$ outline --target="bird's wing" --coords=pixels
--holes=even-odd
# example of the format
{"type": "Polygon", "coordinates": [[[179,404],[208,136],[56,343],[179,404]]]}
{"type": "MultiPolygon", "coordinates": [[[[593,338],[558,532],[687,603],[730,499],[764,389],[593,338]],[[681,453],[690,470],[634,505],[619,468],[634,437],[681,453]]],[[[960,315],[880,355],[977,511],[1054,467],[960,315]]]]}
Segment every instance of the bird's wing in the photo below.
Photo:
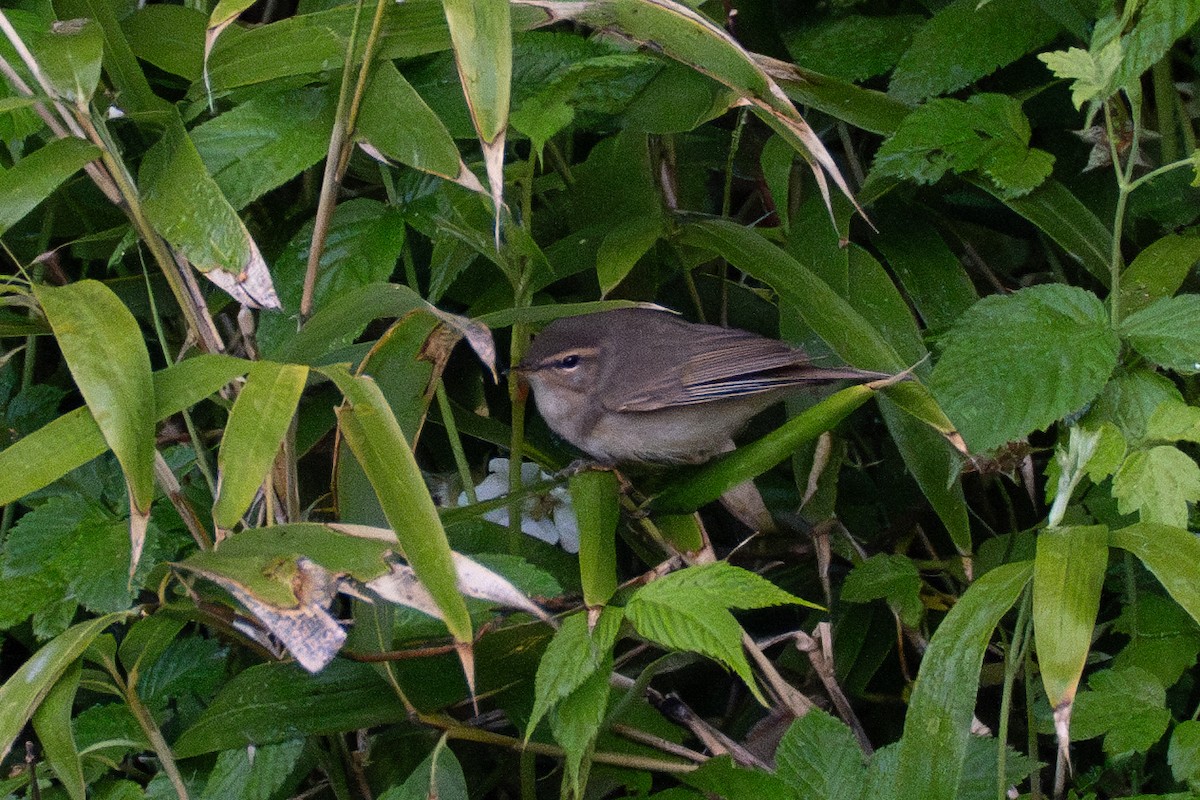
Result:
{"type": "Polygon", "coordinates": [[[605,406],[614,411],[651,411],[666,408],[699,404],[759,394],[800,385],[828,383],[847,379],[861,381],[888,377],[883,373],[871,372],[848,367],[823,367],[814,365],[804,351],[781,342],[742,331],[705,326],[706,330],[698,331],[687,361],[663,369],[654,377],[622,396],[610,397],[605,406]]]}
{"type": "Polygon", "coordinates": [[[624,396],[610,398],[609,406],[616,411],[647,411],[670,407],[699,404],[724,399],[756,394],[804,382],[798,374],[808,362],[804,353],[777,341],[738,331],[716,329],[716,333],[703,333],[694,344],[691,357],[682,364],[666,369],[624,396]]]}

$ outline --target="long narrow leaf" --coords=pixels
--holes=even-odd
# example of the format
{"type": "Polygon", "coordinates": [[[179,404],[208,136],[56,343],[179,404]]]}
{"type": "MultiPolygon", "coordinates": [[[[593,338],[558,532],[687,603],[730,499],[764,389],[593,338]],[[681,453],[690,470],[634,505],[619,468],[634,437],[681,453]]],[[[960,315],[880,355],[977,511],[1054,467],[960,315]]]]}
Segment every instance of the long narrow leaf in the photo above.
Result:
{"type": "Polygon", "coordinates": [[[219,477],[218,494],[212,511],[218,528],[231,529],[249,506],[276,456],[296,409],[308,375],[307,367],[258,361],[252,367],[229,417],[218,458],[219,477]]]}
{"type": "Polygon", "coordinates": [[[957,800],[963,771],[983,657],[995,626],[1016,601],[1031,577],[1033,566],[1029,561],[1001,566],[983,575],[963,595],[935,632],[924,655],[912,694],[899,749],[895,797],[899,800],[957,800]]]}
{"type": "MultiPolygon", "coordinates": [[[[6,505],[42,488],[109,449],[105,439],[88,408],[82,407],[64,415],[0,451],[0,505],[6,505]]],[[[187,360],[154,374],[155,420],[160,421],[193,405],[216,392],[224,385],[248,370],[249,362],[225,355],[205,354],[187,360]]]]}
{"type": "Polygon", "coordinates": [[[338,385],[348,402],[338,409],[338,419],[343,434],[374,487],[390,526],[396,533],[403,555],[437,603],[448,629],[462,647],[472,642],[472,626],[464,601],[457,588],[457,577],[450,548],[439,517],[411,450],[387,402],[372,379],[352,376],[341,366],[321,370],[338,385]]]}
{"type": "Polygon", "coordinates": [[[49,320],[72,375],[106,441],[120,462],[129,486],[131,505],[137,513],[148,514],[154,491],[155,401],[149,356],[137,321],[111,290],[97,281],[86,280],[63,287],[35,286],[34,291],[49,320]]]}
{"type": "Polygon", "coordinates": [[[116,612],[77,624],[51,640],[17,670],[0,688],[0,760],[4,760],[24,726],[60,677],[101,632],[110,625],[125,618],[129,612],[116,612]]]}

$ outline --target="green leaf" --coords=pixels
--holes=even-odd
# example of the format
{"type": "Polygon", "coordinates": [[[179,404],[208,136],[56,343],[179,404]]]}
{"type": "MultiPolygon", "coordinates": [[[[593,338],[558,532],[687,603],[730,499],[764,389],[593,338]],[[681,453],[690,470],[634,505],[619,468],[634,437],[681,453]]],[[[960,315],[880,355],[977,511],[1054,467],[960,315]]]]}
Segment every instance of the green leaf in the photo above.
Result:
{"type": "Polygon", "coordinates": [[[1039,54],[1038,57],[1056,77],[1072,81],[1072,101],[1076,109],[1081,109],[1085,103],[1107,99],[1116,91],[1115,77],[1120,66],[1122,54],[1120,44],[1112,42],[1095,53],[1076,48],[1039,54]]]}
{"type": "Polygon", "coordinates": [[[387,403],[374,382],[368,377],[354,377],[342,369],[327,368],[324,372],[335,382],[346,397],[346,403],[337,409],[339,427],[375,489],[388,521],[398,538],[403,555],[438,605],[448,629],[457,642],[466,647],[472,640],[472,626],[464,601],[457,588],[457,576],[444,530],[411,449],[387,403]]]}
{"type": "Polygon", "coordinates": [[[234,527],[248,508],[273,463],[293,418],[308,376],[308,369],[302,366],[260,361],[253,364],[229,416],[218,457],[218,491],[212,510],[217,527],[228,530],[234,527]]]}
{"type": "Polygon", "coordinates": [[[37,55],[39,66],[56,94],[72,105],[86,106],[90,102],[99,82],[104,41],[103,32],[99,24],[90,19],[69,19],[54,23],[31,43],[37,55]]]}
{"type": "Polygon", "coordinates": [[[765,472],[790,456],[801,444],[815,440],[823,433],[830,430],[875,394],[863,384],[839,391],[789,420],[781,427],[752,443],[715,459],[698,470],[672,482],[652,501],[652,509],[666,513],[689,513],[719,498],[725,491],[765,472]]]}
{"type": "Polygon", "coordinates": [[[884,73],[892,68],[911,44],[914,34],[925,21],[921,16],[906,14],[890,14],[886,16],[872,16],[849,14],[802,26],[782,36],[795,62],[822,73],[848,81],[860,82],[884,73]]]}
{"type": "Polygon", "coordinates": [[[786,592],[756,574],[720,561],[705,565],[688,567],[654,581],[638,590],[630,599],[625,609],[626,615],[641,635],[668,647],[698,652],[716,660],[738,674],[761,702],[763,699],[754,681],[742,647],[742,630],[728,609],[753,609],[785,604],[794,604],[818,607],[786,592]]]}
{"type": "Polygon", "coordinates": [[[1160,523],[1177,527],[1185,527],[1188,519],[1188,503],[1200,500],[1200,468],[1193,459],[1174,446],[1160,445],[1147,450],[1131,453],[1114,476],[1112,491],[1122,514],[1138,513],[1141,521],[1160,523]]]}
{"type": "Polygon", "coordinates": [[[99,148],[81,139],[71,137],[52,141],[18,161],[12,168],[0,174],[0,235],[6,231],[23,218],[54,191],[59,185],[89,162],[98,158],[100,154],[99,148]]]}
{"type": "Polygon", "coordinates": [[[919,626],[924,608],[920,595],[922,583],[919,572],[911,559],[901,555],[880,553],[873,556],[855,567],[847,576],[842,588],[841,599],[846,602],[861,603],[883,598],[896,610],[904,624],[914,627],[919,626]]]}
{"type": "Polygon", "coordinates": [[[1121,307],[1127,315],[1139,311],[1157,300],[1174,295],[1200,259],[1200,236],[1169,234],[1157,240],[1141,251],[1121,275],[1121,307]]]}
{"type": "Polygon", "coordinates": [[[1119,372],[1106,386],[1082,420],[1088,428],[1095,428],[1106,422],[1114,424],[1129,443],[1138,444],[1148,437],[1149,423],[1157,409],[1166,404],[1183,403],[1183,398],[1175,384],[1164,375],[1145,369],[1119,372]]]}
{"type": "Polygon", "coordinates": [[[1163,686],[1172,686],[1195,665],[1197,656],[1200,652],[1200,628],[1180,605],[1167,596],[1154,592],[1138,592],[1137,601],[1126,605],[1112,627],[1113,631],[1127,635],[1130,639],[1113,660],[1111,666],[1115,669],[1139,667],[1154,675],[1163,686]]]}
{"type": "Polygon", "coordinates": [[[979,170],[992,180],[1003,197],[1023,196],[1037,188],[1050,174],[1054,158],[1046,152],[1029,148],[1031,128],[1016,99],[996,94],[976,94],[965,102],[952,99],[938,99],[927,102],[905,117],[896,133],[884,142],[876,154],[871,176],[898,177],[926,184],[936,183],[948,170],[959,174],[979,170]]]}
{"type": "Polygon", "coordinates": [[[329,224],[313,291],[314,314],[298,333],[297,321],[313,228],[311,221],[301,226],[272,265],[279,286],[281,313],[261,315],[258,338],[265,357],[284,362],[317,363],[325,353],[350,345],[370,321],[381,316],[403,316],[407,311],[426,306],[419,296],[406,286],[384,283],[391,277],[406,241],[404,220],[395,209],[365,197],[338,203],[329,224]]]}
{"type": "Polygon", "coordinates": [[[356,124],[357,134],[386,156],[408,166],[474,187],[481,188],[471,173],[467,172],[453,139],[442,121],[425,102],[408,81],[390,62],[382,62],[375,67],[356,124]]]}
{"type": "Polygon", "coordinates": [[[609,232],[604,238],[597,253],[596,271],[602,297],[606,295],[618,286],[634,268],[639,260],[648,252],[663,234],[663,221],[657,217],[651,216],[632,220],[609,232]]]}
{"type": "Polygon", "coordinates": [[[980,298],[962,264],[933,226],[898,215],[878,220],[882,233],[872,240],[881,252],[928,328],[937,331],[946,329],[964,312],[980,298]]]}
{"type": "Polygon", "coordinates": [[[945,349],[934,370],[929,386],[974,451],[989,450],[1043,428],[1096,398],[1115,368],[1120,345],[1116,335],[1109,327],[1105,309],[1095,295],[1078,288],[1059,285],[1041,285],[1020,290],[1010,295],[987,297],[968,310],[945,338],[945,349]]]}
{"type": "Polygon", "coordinates": [[[620,518],[619,499],[619,482],[615,473],[610,470],[584,470],[569,477],[569,486],[578,528],[580,545],[579,554],[581,579],[585,604],[590,608],[600,607],[608,602],[617,588],[616,543],[616,530],[620,518]]]}
{"type": "Polygon", "coordinates": [[[371,665],[336,659],[316,675],[307,674],[298,665],[287,663],[268,663],[250,667],[228,681],[196,723],[182,734],[172,747],[177,758],[186,758],[212,752],[287,741],[308,735],[332,734],[407,720],[407,712],[393,690],[376,673],[371,665]]]}
{"type": "MultiPolygon", "coordinates": [[[[327,87],[307,87],[279,92],[258,92],[245,102],[194,128],[189,134],[204,165],[233,208],[240,209],[270,190],[282,185],[321,160],[327,151],[335,104],[335,94],[327,87]]],[[[154,8],[177,8],[170,6],[149,6],[146,10],[154,8]]]]}
{"type": "Polygon", "coordinates": [[[1176,725],[1171,737],[1167,757],[1175,781],[1186,782],[1193,791],[1200,785],[1200,721],[1192,720],[1185,720],[1176,725]]]}
{"type": "Polygon", "coordinates": [[[155,400],[149,357],[137,321],[111,290],[93,279],[61,287],[35,286],[34,291],[48,318],[67,363],[97,425],[120,462],[130,489],[131,506],[141,515],[148,515],[154,492],[155,400]]]}
{"type": "Polygon", "coordinates": [[[1071,256],[1079,261],[1094,279],[1104,286],[1110,284],[1109,262],[1113,236],[1107,225],[1099,220],[1095,213],[1061,183],[1053,179],[1048,179],[1032,192],[1022,196],[1011,196],[999,190],[992,181],[980,179],[972,182],[1001,199],[1012,210],[1029,221],[1053,240],[1071,256]]]}
{"type": "Polygon", "coordinates": [[[924,655],[912,694],[898,753],[898,769],[895,775],[896,797],[930,800],[956,800],[965,761],[983,657],[995,627],[1020,596],[1032,574],[1032,563],[1022,562],[998,567],[978,578],[961,597],[935,632],[924,655]]]}
{"type": "Polygon", "coordinates": [[[117,612],[82,622],[68,629],[45,645],[18,669],[0,688],[0,759],[5,758],[22,729],[59,679],[103,630],[113,624],[126,618],[128,612],[117,612]]]}
{"type": "Polygon", "coordinates": [[[1033,581],[1033,620],[1039,667],[1050,706],[1055,709],[1072,702],[1091,646],[1108,558],[1108,530],[1104,526],[1049,528],[1038,535],[1033,581]]]}
{"type": "Polygon", "coordinates": [[[956,0],[941,9],[914,35],[912,45],[901,58],[890,79],[889,94],[909,104],[934,96],[956,91],[1052,41],[1059,34],[1059,26],[1032,0],[992,0],[984,5],[972,0],[956,0]]]}
{"type": "Polygon", "coordinates": [[[566,618],[547,647],[538,665],[535,687],[535,702],[526,729],[526,741],[532,735],[540,721],[553,706],[577,690],[592,674],[610,672],[612,651],[624,614],[619,607],[609,606],[602,610],[594,627],[589,629],[587,612],[579,612],[566,618]]]}
{"type": "Polygon", "coordinates": [[[1146,438],[1152,441],[1179,441],[1200,442],[1200,408],[1188,405],[1177,399],[1171,398],[1165,400],[1156,407],[1147,422],[1145,434],[1146,438]]]}
{"type": "Polygon", "coordinates": [[[1150,570],[1171,596],[1196,622],[1200,623],[1200,576],[1195,565],[1200,564],[1200,539],[1186,529],[1144,522],[1113,532],[1108,543],[1133,553],[1150,570]]]}
{"type": "Polygon", "coordinates": [[[1200,373],[1200,295],[1188,294],[1163,298],[1121,320],[1120,332],[1139,353],[1151,361],[1165,368],[1187,374],[1200,373]]]}
{"type": "Polygon", "coordinates": [[[134,56],[170,73],[194,82],[201,77],[204,51],[204,36],[207,20],[202,12],[190,7],[159,4],[141,6],[121,22],[134,56]]]}
{"type": "Polygon", "coordinates": [[[777,775],[794,788],[802,797],[814,800],[862,800],[866,786],[866,759],[853,733],[847,725],[819,709],[814,709],[790,726],[780,742],[776,753],[777,775]]]}
{"type": "Polygon", "coordinates": [[[803,796],[777,775],[767,771],[739,766],[727,754],[708,759],[696,770],[683,773],[679,776],[680,780],[706,793],[706,796],[715,796],[735,800],[750,800],[765,798],[776,800],[800,800],[803,796]]]}
{"type": "Polygon", "coordinates": [[[1108,755],[1117,756],[1149,750],[1164,734],[1171,719],[1170,713],[1165,706],[1166,691],[1152,674],[1134,667],[1121,670],[1102,670],[1091,675],[1088,682],[1089,690],[1080,692],[1076,699],[1071,722],[1071,732],[1074,739],[1082,740],[1104,735],[1104,750],[1108,755]]]}
{"type": "MultiPolygon", "coordinates": [[[[1122,56],[1119,68],[1114,78],[1115,87],[1122,88],[1132,85],[1144,73],[1166,56],[1171,47],[1200,19],[1200,4],[1192,0],[1146,0],[1136,6],[1136,16],[1132,28],[1121,27],[1129,31],[1119,40],[1122,56]]],[[[1098,24],[1097,29],[1105,27],[1098,24]]]]}
{"type": "Polygon", "coordinates": [[[305,739],[300,738],[289,741],[257,747],[252,751],[244,747],[222,751],[218,756],[199,800],[227,800],[231,798],[242,798],[252,800],[274,796],[298,765],[305,746],[305,739]]]}
{"type": "Polygon", "coordinates": [[[124,112],[169,112],[170,105],[154,93],[128,43],[118,18],[118,7],[104,0],[62,0],[53,5],[59,19],[75,19],[86,18],[97,22],[103,33],[103,69],[124,112]]]}
{"type": "MultiPolygon", "coordinates": [[[[108,445],[88,408],[80,408],[62,416],[0,452],[0,504],[8,504],[42,488],[104,452],[108,445]]],[[[219,390],[225,384],[247,370],[250,362],[224,355],[207,354],[191,358],[154,374],[155,421],[160,421],[189,407],[219,390]]]]}
{"type": "Polygon", "coordinates": [[[72,800],[86,800],[86,786],[79,753],[72,730],[72,708],[80,682],[80,661],[76,659],[54,686],[32,716],[33,726],[47,762],[50,764],[63,787],[72,800]]]}
{"type": "Polygon", "coordinates": [[[610,690],[610,670],[601,669],[588,676],[583,682],[558,704],[551,716],[551,727],[555,739],[565,751],[563,784],[565,796],[578,797],[582,795],[581,789],[587,782],[591,753],[605,717],[610,690]],[[569,786],[570,793],[565,792],[569,786]]]}
{"type": "Polygon", "coordinates": [[[443,739],[430,754],[409,776],[401,785],[391,787],[379,796],[379,800],[465,800],[470,796],[461,765],[450,749],[446,746],[443,739]]]}

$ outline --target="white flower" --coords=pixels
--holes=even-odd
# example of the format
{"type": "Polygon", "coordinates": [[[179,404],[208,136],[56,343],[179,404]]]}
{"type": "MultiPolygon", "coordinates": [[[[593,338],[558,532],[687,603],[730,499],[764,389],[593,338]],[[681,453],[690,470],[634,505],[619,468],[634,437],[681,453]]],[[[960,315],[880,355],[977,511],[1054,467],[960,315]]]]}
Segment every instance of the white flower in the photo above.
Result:
{"type": "MultiPolygon", "coordinates": [[[[571,554],[579,551],[579,536],[576,518],[568,490],[562,486],[555,486],[546,492],[526,495],[521,502],[522,515],[521,532],[550,544],[557,544],[571,554]]],[[[489,474],[476,488],[477,501],[492,500],[508,494],[510,459],[496,458],[488,463],[489,474]]],[[[527,485],[547,480],[552,476],[541,471],[536,464],[526,462],[521,465],[522,484],[527,485]]],[[[501,507],[485,513],[482,518],[503,526],[509,525],[508,507],[501,507]]],[[[459,507],[468,503],[465,491],[458,498],[459,507]]]]}

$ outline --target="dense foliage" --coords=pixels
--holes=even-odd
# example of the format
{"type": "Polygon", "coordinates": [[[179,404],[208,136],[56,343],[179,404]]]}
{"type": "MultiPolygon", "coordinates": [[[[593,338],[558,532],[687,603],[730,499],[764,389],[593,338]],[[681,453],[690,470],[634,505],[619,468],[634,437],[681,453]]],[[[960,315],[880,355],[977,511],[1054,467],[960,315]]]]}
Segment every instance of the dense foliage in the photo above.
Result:
{"type": "Polygon", "coordinates": [[[0,240],[7,269],[0,287],[0,677],[0,798],[636,797],[823,798],[1187,797],[1200,789],[1200,544],[1192,530],[1199,493],[1200,165],[1196,143],[1200,0],[830,0],[826,3],[652,0],[459,0],[135,3],[130,0],[8,0],[0,14],[0,240]],[[735,452],[699,468],[566,469],[579,455],[540,421],[513,366],[546,321],[644,301],[803,345],[816,359],[914,379],[795,398],[757,418],[735,452]],[[714,500],[753,477],[774,519],[769,530],[750,530],[714,500]]]}

